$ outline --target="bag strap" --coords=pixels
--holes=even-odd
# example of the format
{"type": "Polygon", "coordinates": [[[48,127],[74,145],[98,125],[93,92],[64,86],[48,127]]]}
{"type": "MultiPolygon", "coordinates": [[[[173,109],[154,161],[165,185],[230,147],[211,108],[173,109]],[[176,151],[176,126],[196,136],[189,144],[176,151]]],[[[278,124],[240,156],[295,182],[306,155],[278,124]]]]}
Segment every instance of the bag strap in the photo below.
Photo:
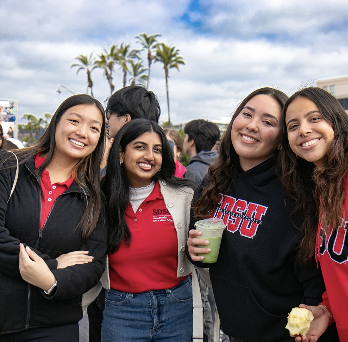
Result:
{"type": "Polygon", "coordinates": [[[14,180],[10,194],[8,199],[7,202],[8,203],[15,189],[17,182],[18,178],[19,170],[18,158],[17,158],[16,154],[11,151],[7,151],[11,153],[15,156],[16,160],[16,171],[14,180]]]}

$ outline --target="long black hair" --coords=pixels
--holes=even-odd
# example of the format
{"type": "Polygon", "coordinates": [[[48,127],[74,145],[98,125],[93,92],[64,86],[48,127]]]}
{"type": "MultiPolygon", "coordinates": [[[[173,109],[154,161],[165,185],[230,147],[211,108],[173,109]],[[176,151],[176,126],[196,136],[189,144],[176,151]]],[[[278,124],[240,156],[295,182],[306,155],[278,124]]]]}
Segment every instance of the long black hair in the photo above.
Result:
{"type": "Polygon", "coordinates": [[[57,109],[51,120],[49,125],[43,135],[36,144],[30,147],[22,149],[14,150],[14,152],[18,158],[20,164],[22,164],[27,160],[38,153],[46,153],[46,158],[43,164],[35,170],[39,180],[45,168],[51,163],[55,149],[56,144],[55,139],[55,134],[57,126],[60,121],[63,114],[70,108],[79,105],[95,105],[100,111],[102,118],[102,126],[98,143],[93,152],[89,155],[81,159],[77,164],[75,168],[75,180],[88,197],[86,208],[77,227],[81,229],[83,239],[86,239],[93,231],[97,222],[101,208],[100,171],[100,164],[102,159],[104,148],[105,120],[104,110],[102,105],[97,99],[85,94],[78,94],[70,97],[64,100],[57,109]]]}
{"type": "Polygon", "coordinates": [[[127,145],[136,139],[141,135],[148,132],[154,132],[158,134],[161,140],[162,146],[162,164],[160,169],[154,177],[154,180],[162,180],[175,187],[192,186],[191,182],[185,179],[175,178],[175,164],[172,151],[169,145],[163,130],[156,122],[144,119],[135,119],[124,125],[117,134],[110,151],[107,166],[106,174],[102,181],[102,188],[106,198],[106,216],[109,222],[108,247],[108,252],[111,253],[117,250],[123,240],[129,245],[131,240],[131,234],[125,220],[125,211],[129,203],[129,188],[130,184],[126,175],[124,163],[120,164],[120,152],[125,152],[127,145]]]}

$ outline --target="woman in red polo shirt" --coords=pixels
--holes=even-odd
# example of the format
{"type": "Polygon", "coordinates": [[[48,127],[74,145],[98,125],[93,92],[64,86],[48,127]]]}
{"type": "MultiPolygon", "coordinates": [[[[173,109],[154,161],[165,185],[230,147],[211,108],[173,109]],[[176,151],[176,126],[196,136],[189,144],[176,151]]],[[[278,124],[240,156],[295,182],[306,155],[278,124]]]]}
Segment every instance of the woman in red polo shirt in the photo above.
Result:
{"type": "Polygon", "coordinates": [[[54,115],[48,128],[36,145],[24,149],[0,153],[0,342],[24,341],[79,342],[78,322],[82,317],[81,296],[95,285],[101,277],[105,264],[107,230],[103,220],[98,218],[102,206],[99,182],[99,167],[103,153],[105,122],[103,108],[99,101],[87,95],[82,94],[70,97],[61,104],[54,115]]]}
{"type": "Polygon", "coordinates": [[[185,253],[185,246],[188,230],[190,206],[193,194],[189,181],[175,177],[175,165],[172,152],[162,129],[157,123],[143,119],[136,119],[126,124],[117,134],[109,155],[107,171],[102,185],[106,198],[106,217],[110,220],[108,245],[109,251],[109,268],[110,288],[106,293],[106,298],[102,329],[102,341],[164,341],[179,342],[191,341],[192,329],[192,294],[190,273],[191,267],[185,253]]]}

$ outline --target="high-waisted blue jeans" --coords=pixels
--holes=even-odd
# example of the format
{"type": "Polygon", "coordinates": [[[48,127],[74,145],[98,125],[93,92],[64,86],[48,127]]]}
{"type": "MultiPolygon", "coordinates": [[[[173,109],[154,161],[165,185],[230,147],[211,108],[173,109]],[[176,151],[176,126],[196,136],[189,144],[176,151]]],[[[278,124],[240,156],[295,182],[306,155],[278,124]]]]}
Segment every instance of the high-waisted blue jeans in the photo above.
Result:
{"type": "Polygon", "coordinates": [[[117,291],[112,289],[106,292],[105,299],[105,308],[103,316],[102,331],[102,342],[147,342],[154,341],[177,342],[190,342],[192,335],[192,283],[190,275],[189,277],[176,286],[170,289],[149,291],[141,293],[128,293],[117,291]]]}

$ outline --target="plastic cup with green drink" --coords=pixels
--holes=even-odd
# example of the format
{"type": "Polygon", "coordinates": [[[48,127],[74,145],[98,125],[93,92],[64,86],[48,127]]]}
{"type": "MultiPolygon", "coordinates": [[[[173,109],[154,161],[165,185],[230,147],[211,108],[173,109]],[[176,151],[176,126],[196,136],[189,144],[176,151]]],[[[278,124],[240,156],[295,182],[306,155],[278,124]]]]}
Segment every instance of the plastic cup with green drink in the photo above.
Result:
{"type": "Polygon", "coordinates": [[[208,253],[202,253],[197,255],[204,256],[203,263],[214,263],[217,261],[218,257],[221,240],[223,231],[225,227],[223,220],[216,218],[210,218],[202,220],[195,222],[195,228],[203,234],[198,239],[204,239],[210,241],[208,246],[199,245],[196,247],[202,248],[206,248],[208,247],[212,250],[208,253]]]}

